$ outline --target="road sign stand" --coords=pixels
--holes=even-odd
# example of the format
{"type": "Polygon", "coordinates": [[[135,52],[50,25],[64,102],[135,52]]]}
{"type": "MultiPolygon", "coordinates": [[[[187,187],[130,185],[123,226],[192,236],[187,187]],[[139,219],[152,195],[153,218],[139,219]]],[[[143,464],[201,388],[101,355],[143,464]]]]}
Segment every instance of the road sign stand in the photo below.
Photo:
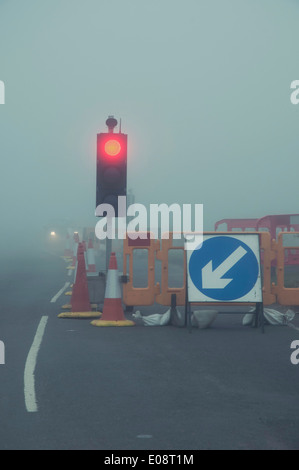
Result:
{"type": "MultiPolygon", "coordinates": [[[[192,330],[192,323],[191,319],[192,315],[192,305],[199,306],[204,306],[207,304],[195,302],[195,303],[189,302],[188,297],[188,289],[186,289],[185,317],[185,326],[191,334],[192,330]]],[[[263,302],[256,303],[254,323],[253,324],[256,329],[260,326],[263,334],[265,333],[265,321],[263,313],[263,302]]],[[[235,314],[244,314],[244,312],[221,312],[221,315],[226,314],[232,315],[235,314]]],[[[222,303],[209,303],[209,305],[214,307],[226,305],[222,303]]],[[[246,306],[246,304],[242,304],[242,306],[246,306]]]]}
{"type": "Polygon", "coordinates": [[[265,331],[265,327],[264,329],[265,323],[265,321],[263,313],[263,302],[260,302],[256,304],[256,311],[255,324],[255,328],[257,328],[260,326],[261,326],[261,330],[264,335],[265,331]]]}

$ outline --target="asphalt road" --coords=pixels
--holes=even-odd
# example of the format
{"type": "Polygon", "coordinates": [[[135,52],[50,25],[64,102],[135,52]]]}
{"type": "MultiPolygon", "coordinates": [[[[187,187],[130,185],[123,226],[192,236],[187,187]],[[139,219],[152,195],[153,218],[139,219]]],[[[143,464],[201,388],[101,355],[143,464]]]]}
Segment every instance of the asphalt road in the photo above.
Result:
{"type": "MultiPolygon", "coordinates": [[[[63,293],[54,304],[50,302],[70,278],[67,274],[65,263],[59,256],[43,253],[9,260],[2,263],[0,270],[0,339],[5,343],[6,363],[0,366],[0,449],[66,449],[141,450],[267,449],[299,449],[299,367],[291,364],[291,342],[299,339],[299,331],[286,327],[268,326],[264,335],[258,330],[242,326],[242,315],[219,315],[211,328],[204,330],[193,329],[191,333],[184,328],[164,327],[98,328],[91,326],[90,320],[61,319],[57,317],[67,299],[63,293]],[[35,384],[37,412],[28,412],[25,405],[24,380],[25,366],[42,317],[47,319],[36,361],[35,384]]],[[[146,309],[140,308],[141,312],[154,313],[159,310],[154,306],[146,309]]]]}

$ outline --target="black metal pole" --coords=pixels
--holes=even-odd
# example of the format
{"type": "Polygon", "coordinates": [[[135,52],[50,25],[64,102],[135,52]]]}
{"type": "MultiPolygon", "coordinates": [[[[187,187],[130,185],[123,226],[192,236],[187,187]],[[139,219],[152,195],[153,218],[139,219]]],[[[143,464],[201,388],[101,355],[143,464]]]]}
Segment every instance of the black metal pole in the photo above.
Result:
{"type": "Polygon", "coordinates": [[[112,240],[110,238],[106,238],[106,275],[108,272],[110,260],[112,249],[112,240]]]}

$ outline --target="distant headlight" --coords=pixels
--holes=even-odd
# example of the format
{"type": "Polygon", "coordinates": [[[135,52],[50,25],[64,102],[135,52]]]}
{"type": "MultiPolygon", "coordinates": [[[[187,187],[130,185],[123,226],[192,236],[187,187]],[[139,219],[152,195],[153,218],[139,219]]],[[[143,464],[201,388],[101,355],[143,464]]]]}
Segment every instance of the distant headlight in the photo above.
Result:
{"type": "Polygon", "coordinates": [[[51,237],[56,237],[56,232],[52,231],[51,233],[51,237]]]}

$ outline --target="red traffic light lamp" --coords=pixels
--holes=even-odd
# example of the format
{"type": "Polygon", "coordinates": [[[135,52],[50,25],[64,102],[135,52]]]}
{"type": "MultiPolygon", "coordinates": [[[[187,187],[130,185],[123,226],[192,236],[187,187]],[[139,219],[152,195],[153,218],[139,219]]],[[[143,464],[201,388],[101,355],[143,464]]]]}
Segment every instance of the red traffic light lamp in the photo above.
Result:
{"type": "Polygon", "coordinates": [[[120,143],[118,140],[114,139],[109,139],[105,144],[105,148],[104,146],[105,151],[108,156],[115,157],[119,155],[121,151],[122,148],[120,143]]]}

